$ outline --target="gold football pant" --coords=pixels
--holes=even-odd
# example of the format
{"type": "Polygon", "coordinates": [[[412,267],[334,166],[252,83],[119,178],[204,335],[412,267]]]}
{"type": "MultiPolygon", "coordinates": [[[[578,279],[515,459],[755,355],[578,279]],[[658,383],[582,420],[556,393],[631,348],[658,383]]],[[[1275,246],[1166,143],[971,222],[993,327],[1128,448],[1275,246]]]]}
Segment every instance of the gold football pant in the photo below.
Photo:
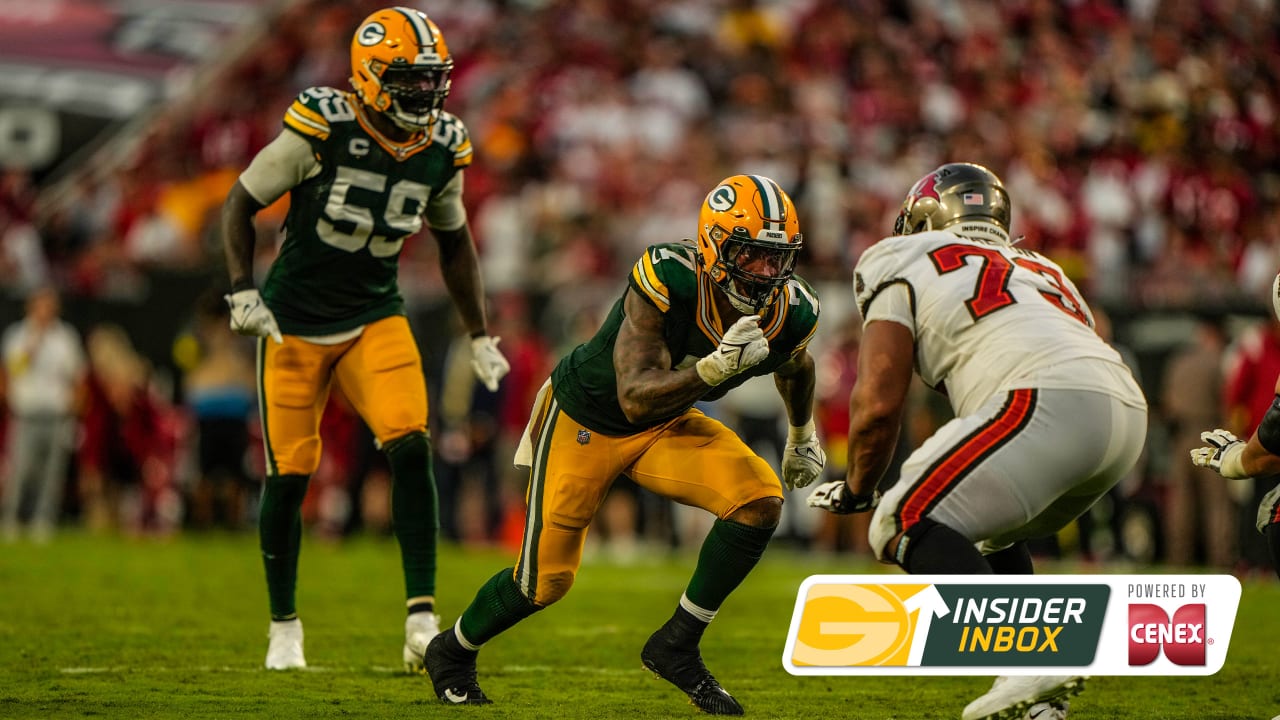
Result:
{"type": "Polygon", "coordinates": [[[540,607],[550,605],[568,593],[580,564],[587,528],[615,478],[624,474],[649,491],[683,504],[701,508],[722,519],[748,503],[765,498],[782,496],[780,483],[772,468],[723,424],[694,409],[653,428],[629,436],[607,436],[588,430],[560,410],[548,385],[541,394],[529,430],[534,452],[527,498],[528,505],[524,538],[514,574],[522,593],[540,607]]]}
{"type": "Polygon", "coordinates": [[[381,445],[413,432],[426,432],[428,408],[420,355],[405,316],[392,316],[367,325],[359,336],[334,345],[315,344],[287,334],[282,345],[268,338],[260,339],[258,357],[259,402],[266,453],[268,475],[310,475],[318,468],[321,454],[320,421],[334,380],[381,445]]]}

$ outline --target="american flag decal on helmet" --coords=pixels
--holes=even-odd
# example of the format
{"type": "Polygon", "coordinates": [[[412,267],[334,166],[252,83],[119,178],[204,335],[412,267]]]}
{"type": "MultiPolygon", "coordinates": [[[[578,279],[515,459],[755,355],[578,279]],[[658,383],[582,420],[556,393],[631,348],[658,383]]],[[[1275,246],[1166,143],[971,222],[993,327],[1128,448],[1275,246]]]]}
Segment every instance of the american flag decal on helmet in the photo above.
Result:
{"type": "Polygon", "coordinates": [[[980,205],[984,204],[984,196],[980,193],[964,193],[962,197],[962,202],[966,205],[980,205]]]}

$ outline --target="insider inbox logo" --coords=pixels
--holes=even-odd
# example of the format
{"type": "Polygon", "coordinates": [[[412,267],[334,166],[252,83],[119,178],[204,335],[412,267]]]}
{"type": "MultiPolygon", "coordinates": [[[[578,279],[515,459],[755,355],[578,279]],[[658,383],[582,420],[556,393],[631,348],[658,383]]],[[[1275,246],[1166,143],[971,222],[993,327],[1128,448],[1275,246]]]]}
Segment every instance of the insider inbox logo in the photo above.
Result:
{"type": "Polygon", "coordinates": [[[1224,664],[1240,596],[1240,582],[1230,575],[1162,576],[1103,575],[1005,576],[812,576],[800,586],[783,656],[784,667],[793,675],[964,675],[977,674],[1208,675],[1218,672],[1224,664]]]}

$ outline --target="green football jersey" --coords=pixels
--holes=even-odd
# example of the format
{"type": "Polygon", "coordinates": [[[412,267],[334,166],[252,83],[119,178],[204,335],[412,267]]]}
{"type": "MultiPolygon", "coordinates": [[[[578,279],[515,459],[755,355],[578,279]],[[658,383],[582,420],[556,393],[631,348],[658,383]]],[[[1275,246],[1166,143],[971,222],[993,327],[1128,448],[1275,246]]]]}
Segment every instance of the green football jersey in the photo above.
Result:
{"type": "MultiPolygon", "coordinates": [[[[661,244],[649,247],[633,267],[629,280],[629,288],[664,314],[664,339],[675,369],[689,367],[718,347],[722,334],[714,308],[714,286],[697,268],[697,250],[690,242],[661,244]]],[[[607,435],[627,435],[652,427],[686,411],[687,407],[669,416],[638,425],[627,420],[617,398],[617,379],[613,361],[614,346],[625,313],[622,297],[613,306],[598,332],[563,358],[551,372],[555,397],[565,412],[588,429],[607,435]]],[[[711,389],[701,400],[715,401],[751,377],[770,374],[807,346],[817,327],[820,304],[812,288],[801,278],[793,277],[763,316],[759,325],[769,341],[770,355],[759,364],[711,389]]]]}
{"type": "Polygon", "coordinates": [[[398,260],[405,238],[419,231],[429,199],[471,162],[472,148],[465,126],[454,116],[442,111],[431,135],[402,144],[392,143],[371,126],[361,102],[353,94],[324,87],[314,87],[302,92],[284,115],[284,126],[307,139],[322,170],[291,190],[283,244],[265,280],[262,294],[284,333],[311,336],[342,332],[405,311],[398,285],[398,260]]]}

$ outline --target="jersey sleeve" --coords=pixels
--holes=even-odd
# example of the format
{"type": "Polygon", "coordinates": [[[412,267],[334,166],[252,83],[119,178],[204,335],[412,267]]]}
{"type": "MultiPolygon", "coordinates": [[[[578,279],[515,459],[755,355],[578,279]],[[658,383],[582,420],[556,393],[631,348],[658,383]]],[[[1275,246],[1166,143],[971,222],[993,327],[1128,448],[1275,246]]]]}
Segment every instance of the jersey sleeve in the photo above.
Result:
{"type": "Polygon", "coordinates": [[[854,292],[858,308],[863,318],[864,325],[874,320],[886,320],[896,322],[905,326],[915,333],[914,291],[905,275],[900,244],[892,239],[885,239],[867,249],[859,259],[854,274],[854,292]]]}
{"type": "Polygon", "coordinates": [[[297,185],[320,172],[321,168],[308,142],[293,132],[282,131],[280,135],[259,152],[239,177],[240,183],[257,202],[264,206],[269,205],[297,185]]]}
{"type": "Polygon", "coordinates": [[[355,113],[345,93],[329,87],[313,87],[305,90],[297,96],[285,113],[283,120],[284,126],[312,142],[325,142],[331,134],[331,122],[355,120],[355,113]]]}
{"type": "Polygon", "coordinates": [[[464,181],[462,171],[458,171],[440,191],[430,197],[424,214],[430,228],[447,231],[457,230],[462,227],[467,221],[466,211],[462,200],[464,181]]]}
{"type": "Polygon", "coordinates": [[[675,244],[651,246],[635,264],[629,277],[629,287],[665,315],[671,307],[673,298],[696,287],[695,269],[691,247],[675,244]]]}

